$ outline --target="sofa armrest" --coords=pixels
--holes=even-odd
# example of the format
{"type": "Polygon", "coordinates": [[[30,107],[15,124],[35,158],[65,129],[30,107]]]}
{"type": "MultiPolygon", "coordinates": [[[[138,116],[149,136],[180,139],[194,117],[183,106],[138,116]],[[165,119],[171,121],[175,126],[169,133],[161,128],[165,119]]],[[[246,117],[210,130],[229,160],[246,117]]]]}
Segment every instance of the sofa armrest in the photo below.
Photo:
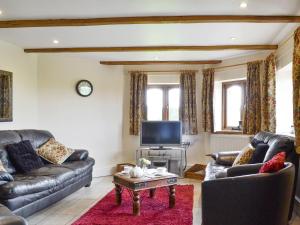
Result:
{"type": "Polygon", "coordinates": [[[264,163],[260,163],[256,164],[249,164],[234,166],[227,169],[227,177],[233,177],[246,175],[255,174],[259,172],[259,170],[263,164],[264,163]]]}
{"type": "Polygon", "coordinates": [[[28,224],[25,219],[19,216],[13,214],[8,208],[3,205],[0,204],[0,224],[3,225],[26,225],[28,224]]]}
{"type": "Polygon", "coordinates": [[[7,173],[9,172],[0,171],[0,185],[7,182],[13,181],[14,179],[11,174],[7,173]]]}
{"type": "Polygon", "coordinates": [[[75,150],[73,154],[69,157],[68,158],[66,161],[67,162],[75,161],[79,161],[86,160],[88,158],[89,154],[87,150],[80,149],[80,150],[78,149],[76,150],[75,150]]]}
{"type": "Polygon", "coordinates": [[[217,164],[227,166],[231,166],[236,158],[240,152],[241,151],[227,151],[225,152],[220,152],[206,155],[209,156],[211,156],[216,162],[217,164]]]}

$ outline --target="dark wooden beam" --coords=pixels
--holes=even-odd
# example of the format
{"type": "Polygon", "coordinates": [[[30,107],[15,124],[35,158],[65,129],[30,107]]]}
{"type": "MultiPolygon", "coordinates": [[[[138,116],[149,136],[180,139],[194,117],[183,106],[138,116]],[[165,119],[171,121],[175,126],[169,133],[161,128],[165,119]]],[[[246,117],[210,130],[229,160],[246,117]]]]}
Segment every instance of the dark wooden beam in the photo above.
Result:
{"type": "Polygon", "coordinates": [[[100,64],[107,65],[141,65],[158,64],[192,64],[196,65],[211,64],[218,64],[222,62],[221,60],[203,60],[199,61],[100,61],[100,64]]]}
{"type": "Polygon", "coordinates": [[[48,27],[71,26],[88,26],[111,25],[134,24],[163,24],[186,23],[300,23],[300,16],[296,16],[290,15],[289,16],[283,15],[266,16],[258,15],[189,15],[187,16],[157,16],[135,17],[124,17],[102,18],[63,19],[43,19],[21,20],[6,20],[0,21],[0,28],[11,28],[34,27],[48,27]]]}
{"type": "Polygon", "coordinates": [[[51,53],[74,52],[121,52],[144,51],[207,51],[230,50],[276,50],[278,47],[278,45],[217,45],[215,46],[133,46],[127,47],[129,46],[121,47],[83,47],[61,48],[46,48],[28,49],[24,49],[24,52],[29,53],[51,53]]]}

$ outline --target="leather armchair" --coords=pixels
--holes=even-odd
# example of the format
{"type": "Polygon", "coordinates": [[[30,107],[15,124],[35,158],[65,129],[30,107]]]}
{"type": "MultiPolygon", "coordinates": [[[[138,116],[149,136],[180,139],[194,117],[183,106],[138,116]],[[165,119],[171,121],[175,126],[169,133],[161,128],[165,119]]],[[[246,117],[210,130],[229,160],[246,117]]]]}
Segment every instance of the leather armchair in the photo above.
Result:
{"type": "Polygon", "coordinates": [[[22,217],[14,215],[9,209],[4,206],[0,204],[0,224],[3,225],[27,225],[28,223],[22,217]]]}
{"type": "MultiPolygon", "coordinates": [[[[286,152],[286,161],[292,163],[295,167],[295,174],[293,190],[292,199],[290,206],[289,219],[291,219],[293,211],[294,201],[294,197],[296,193],[297,181],[299,165],[299,158],[295,151],[294,144],[294,139],[291,137],[283,135],[280,135],[268,132],[258,132],[251,140],[251,146],[255,147],[260,143],[264,143],[269,146],[263,162],[270,160],[273,156],[282,151],[286,152]]],[[[210,155],[215,161],[208,163],[205,173],[205,181],[213,180],[236,174],[236,176],[240,175],[244,173],[251,174],[255,173],[256,169],[255,166],[249,165],[244,165],[235,167],[231,167],[233,162],[239,151],[234,152],[221,152],[210,154],[210,155]]],[[[257,164],[257,168],[262,165],[257,164]]],[[[298,191],[300,192],[300,186],[298,191]]]]}
{"type": "Polygon", "coordinates": [[[202,224],[205,225],[287,225],[288,221],[291,198],[293,191],[293,187],[295,172],[295,166],[291,163],[286,163],[285,168],[276,173],[266,174],[251,173],[259,171],[260,165],[256,164],[245,167],[245,166],[238,167],[227,170],[227,177],[218,179],[204,181],[202,184],[202,224]]]}

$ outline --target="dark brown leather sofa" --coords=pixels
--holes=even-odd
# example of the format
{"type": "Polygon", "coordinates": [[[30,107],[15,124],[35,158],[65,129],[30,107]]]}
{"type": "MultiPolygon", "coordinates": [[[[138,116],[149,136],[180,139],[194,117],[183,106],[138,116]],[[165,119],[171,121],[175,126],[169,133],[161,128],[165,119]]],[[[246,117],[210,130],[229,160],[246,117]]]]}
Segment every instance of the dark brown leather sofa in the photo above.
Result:
{"type": "MultiPolygon", "coordinates": [[[[0,180],[0,203],[5,206],[16,215],[26,217],[64,198],[82,187],[90,185],[92,180],[92,171],[94,163],[94,160],[88,156],[88,151],[84,150],[77,150],[61,165],[54,165],[46,162],[43,167],[24,174],[17,173],[14,167],[10,161],[5,148],[6,144],[16,143],[25,140],[29,140],[34,148],[38,148],[54,136],[49,131],[35,130],[17,130],[15,131],[0,131],[0,158],[6,169],[13,177],[15,181],[9,182],[0,180]]],[[[7,213],[7,209],[4,207],[0,207],[0,222],[2,218],[2,211],[7,213]]]]}
{"type": "Polygon", "coordinates": [[[233,156],[237,156],[239,152],[221,152],[211,155],[215,160],[207,165],[205,180],[202,184],[202,213],[203,225],[286,225],[288,220],[292,217],[294,198],[296,189],[299,160],[298,156],[295,152],[294,141],[292,137],[265,132],[258,132],[250,142],[255,148],[258,143],[264,143],[270,145],[264,160],[264,163],[281,151],[285,151],[287,156],[287,162],[284,169],[279,172],[272,174],[257,174],[262,164],[251,164],[232,167],[232,160],[227,160],[233,156]]]}

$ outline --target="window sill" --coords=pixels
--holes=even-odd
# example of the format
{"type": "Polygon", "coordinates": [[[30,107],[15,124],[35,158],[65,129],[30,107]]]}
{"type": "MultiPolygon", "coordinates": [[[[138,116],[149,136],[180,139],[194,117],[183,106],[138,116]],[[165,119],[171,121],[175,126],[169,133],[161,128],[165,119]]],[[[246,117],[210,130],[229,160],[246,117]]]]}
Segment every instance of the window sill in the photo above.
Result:
{"type": "Polygon", "coordinates": [[[217,134],[223,134],[238,135],[244,135],[242,131],[238,130],[223,130],[221,131],[216,131],[212,133],[217,134]]]}

